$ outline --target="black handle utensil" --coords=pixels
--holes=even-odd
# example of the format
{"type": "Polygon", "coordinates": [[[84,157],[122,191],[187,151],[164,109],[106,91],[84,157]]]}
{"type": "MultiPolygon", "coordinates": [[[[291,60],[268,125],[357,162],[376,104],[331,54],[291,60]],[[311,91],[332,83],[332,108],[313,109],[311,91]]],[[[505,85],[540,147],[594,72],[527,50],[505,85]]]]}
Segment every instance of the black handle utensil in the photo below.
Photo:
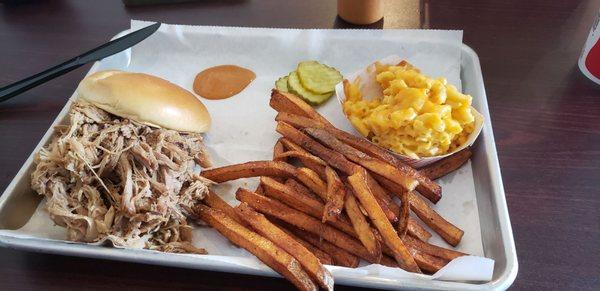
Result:
{"type": "Polygon", "coordinates": [[[21,93],[48,81],[69,72],[90,62],[96,61],[120,52],[135,45],[150,36],[160,27],[161,23],[156,23],[104,44],[85,53],[44,71],[6,86],[0,88],[0,102],[5,101],[21,93]]]}

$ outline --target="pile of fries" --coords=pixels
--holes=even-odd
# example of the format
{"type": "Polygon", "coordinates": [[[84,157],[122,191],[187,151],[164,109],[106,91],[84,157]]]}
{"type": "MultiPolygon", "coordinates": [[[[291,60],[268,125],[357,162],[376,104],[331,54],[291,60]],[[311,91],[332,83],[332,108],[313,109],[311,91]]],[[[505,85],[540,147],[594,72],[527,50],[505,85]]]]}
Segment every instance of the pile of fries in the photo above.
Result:
{"type": "Polygon", "coordinates": [[[410,210],[426,225],[454,247],[461,241],[464,232],[446,220],[431,208],[430,203],[435,203],[442,198],[441,187],[433,181],[457,169],[470,158],[471,153],[468,149],[419,170],[411,168],[386,150],[364,139],[337,129],[309,105],[294,94],[273,90],[270,102],[271,107],[278,111],[276,131],[282,135],[273,148],[273,161],[256,161],[205,170],[200,175],[217,183],[251,177],[260,177],[260,184],[254,191],[242,188],[237,189],[236,197],[241,203],[234,208],[212,191],[193,211],[196,216],[214,228],[233,243],[247,250],[302,290],[333,289],[333,277],[323,265],[336,265],[354,268],[358,266],[360,259],[417,273],[435,273],[453,259],[466,254],[427,243],[431,235],[417,220],[410,217],[410,210]]]}

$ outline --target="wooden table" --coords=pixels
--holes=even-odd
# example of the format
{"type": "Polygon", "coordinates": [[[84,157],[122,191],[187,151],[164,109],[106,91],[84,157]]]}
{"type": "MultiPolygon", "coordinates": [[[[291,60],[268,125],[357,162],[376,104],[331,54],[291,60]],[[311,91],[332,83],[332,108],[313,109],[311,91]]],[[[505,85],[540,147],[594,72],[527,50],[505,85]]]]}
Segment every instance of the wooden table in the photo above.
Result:
{"type": "MultiPolygon", "coordinates": [[[[600,87],[585,78],[577,67],[578,56],[600,5],[598,0],[581,1],[547,0],[525,1],[516,0],[496,1],[435,1],[403,0],[390,2],[385,20],[370,27],[464,29],[464,41],[478,53],[481,61],[519,260],[519,273],[513,287],[520,289],[591,289],[600,285],[600,95],[600,87]]],[[[118,1],[40,1],[15,6],[0,5],[0,85],[13,82],[105,42],[116,33],[129,27],[129,19],[141,19],[183,24],[307,28],[347,28],[351,26],[336,18],[335,1],[280,1],[206,0],[193,3],[126,8],[118,1]]],[[[110,289],[123,287],[139,289],[257,289],[289,289],[291,285],[280,279],[246,276],[42,254],[0,249],[0,289],[83,289],[110,289]]],[[[6,187],[35,146],[89,67],[89,65],[0,105],[0,190],[6,187]]]]}

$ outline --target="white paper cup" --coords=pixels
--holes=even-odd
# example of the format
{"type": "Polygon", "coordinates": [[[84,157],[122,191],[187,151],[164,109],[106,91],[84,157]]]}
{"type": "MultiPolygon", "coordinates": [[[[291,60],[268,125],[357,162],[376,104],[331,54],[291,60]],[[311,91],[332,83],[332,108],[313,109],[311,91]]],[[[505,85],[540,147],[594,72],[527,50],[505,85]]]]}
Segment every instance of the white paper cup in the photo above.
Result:
{"type": "MultiPolygon", "coordinates": [[[[455,153],[472,145],[476,140],[482,129],[484,121],[483,115],[482,115],[471,106],[471,109],[475,119],[474,129],[468,137],[467,141],[459,147],[452,151],[446,154],[430,157],[425,157],[417,159],[390,151],[396,156],[413,167],[417,168],[425,166],[455,153]]],[[[382,89],[376,80],[375,67],[375,61],[374,63],[354,73],[343,77],[351,82],[352,82],[358,77],[360,77],[360,83],[359,88],[364,99],[370,99],[382,97],[382,89]]],[[[342,106],[346,98],[343,86],[343,83],[338,83],[335,88],[336,97],[342,106]]],[[[391,55],[378,61],[383,64],[396,65],[403,59],[396,55],[391,55]]]]}
{"type": "Polygon", "coordinates": [[[580,57],[578,63],[580,69],[583,74],[595,83],[600,85],[600,8],[599,10],[596,19],[593,24],[589,34],[586,42],[584,46],[580,57]]]}

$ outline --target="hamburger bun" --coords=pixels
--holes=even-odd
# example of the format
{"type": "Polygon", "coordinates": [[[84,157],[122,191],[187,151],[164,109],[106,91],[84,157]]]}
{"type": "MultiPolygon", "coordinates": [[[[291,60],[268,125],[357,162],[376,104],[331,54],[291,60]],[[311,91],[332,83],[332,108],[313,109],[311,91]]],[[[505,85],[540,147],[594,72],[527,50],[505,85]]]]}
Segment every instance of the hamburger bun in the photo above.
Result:
{"type": "Polygon", "coordinates": [[[204,104],[190,92],[179,86],[158,77],[141,73],[133,73],[115,70],[108,70],[94,73],[88,76],[81,81],[77,89],[77,96],[112,114],[154,127],[159,127],[178,131],[202,133],[208,131],[211,123],[211,118],[204,104]]]}

